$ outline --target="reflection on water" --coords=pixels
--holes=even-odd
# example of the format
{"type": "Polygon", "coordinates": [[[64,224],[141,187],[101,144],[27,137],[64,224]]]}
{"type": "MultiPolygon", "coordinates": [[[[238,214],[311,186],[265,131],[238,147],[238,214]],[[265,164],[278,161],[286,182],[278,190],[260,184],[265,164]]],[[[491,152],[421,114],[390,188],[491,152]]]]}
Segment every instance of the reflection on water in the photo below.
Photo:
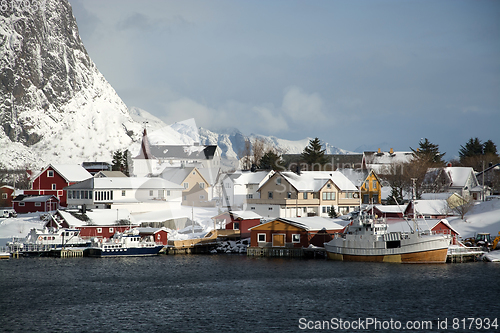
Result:
{"type": "Polygon", "coordinates": [[[223,331],[242,332],[299,332],[299,318],[311,320],[329,320],[334,317],[349,320],[372,317],[382,320],[435,320],[439,318],[490,317],[500,312],[498,302],[499,288],[500,265],[489,263],[426,265],[412,265],[369,263],[349,263],[320,260],[306,260],[271,258],[251,258],[240,255],[180,255],[143,258],[31,258],[11,259],[0,262],[1,304],[0,329],[9,332],[143,332],[219,332],[223,331]]]}

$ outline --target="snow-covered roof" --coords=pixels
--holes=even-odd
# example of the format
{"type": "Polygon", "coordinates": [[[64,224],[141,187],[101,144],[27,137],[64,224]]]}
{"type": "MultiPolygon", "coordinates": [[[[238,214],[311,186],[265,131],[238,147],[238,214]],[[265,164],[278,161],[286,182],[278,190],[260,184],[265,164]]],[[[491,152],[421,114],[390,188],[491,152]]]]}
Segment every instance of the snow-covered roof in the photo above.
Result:
{"type": "Polygon", "coordinates": [[[170,167],[166,167],[161,174],[161,177],[176,184],[181,184],[189,175],[193,170],[194,172],[195,167],[189,167],[185,168],[181,167],[172,168],[170,167]]]}
{"type": "Polygon", "coordinates": [[[80,165],[66,164],[51,164],[46,167],[34,177],[31,179],[35,179],[44,172],[51,167],[68,182],[78,182],[87,179],[91,178],[92,176],[85,168],[80,165]]]}
{"type": "Polygon", "coordinates": [[[136,177],[106,177],[102,178],[92,178],[76,184],[66,187],[67,190],[78,189],[153,189],[183,189],[183,187],[170,181],[160,178],[136,177]]]}
{"type": "Polygon", "coordinates": [[[217,149],[217,145],[152,145],[151,144],[150,148],[152,155],[160,159],[181,159],[192,160],[190,159],[201,160],[212,159],[215,155],[217,149]]]}
{"type": "Polygon", "coordinates": [[[307,217],[285,218],[279,218],[277,219],[286,222],[303,229],[310,231],[318,231],[323,229],[330,230],[340,230],[344,228],[344,227],[334,222],[329,218],[315,216],[313,217],[307,217]]]}
{"type": "Polygon", "coordinates": [[[280,172],[281,175],[296,189],[300,192],[317,192],[330,180],[342,191],[356,191],[358,190],[354,184],[345,176],[340,171],[303,171],[299,175],[293,172],[280,172]]]}
{"type": "Polygon", "coordinates": [[[273,175],[274,171],[258,171],[254,172],[248,171],[241,171],[241,173],[237,174],[235,174],[234,183],[239,185],[260,184],[263,180],[267,180],[269,177],[273,175]]]}
{"type": "MultiPolygon", "coordinates": [[[[38,196],[38,195],[36,196],[32,196],[21,198],[23,199],[19,201],[25,202],[45,202],[49,200],[51,198],[58,199],[53,195],[42,195],[38,196]]],[[[16,201],[18,201],[19,200],[13,199],[16,201]]]]}
{"type": "Polygon", "coordinates": [[[456,187],[463,187],[467,185],[467,181],[468,181],[470,177],[474,175],[474,171],[473,168],[469,167],[446,167],[445,166],[444,171],[449,175],[452,182],[451,186],[456,187]]]}
{"type": "Polygon", "coordinates": [[[107,177],[127,177],[123,172],[119,171],[100,171],[94,175],[94,178],[107,177]]]}
{"type": "Polygon", "coordinates": [[[339,169],[339,173],[340,172],[350,180],[355,186],[360,187],[369,175],[369,171],[368,170],[358,169],[339,169]]]}
{"type": "MultiPolygon", "coordinates": [[[[399,213],[403,214],[407,206],[408,205],[405,204],[401,205],[374,205],[374,208],[378,209],[380,212],[385,213],[399,213]]],[[[371,206],[368,206],[367,211],[371,210],[371,206]]]]}
{"type": "Polygon", "coordinates": [[[243,220],[252,219],[260,219],[261,217],[260,215],[254,212],[250,211],[231,211],[230,213],[234,216],[232,217],[238,218],[243,220]]]}
{"type": "Polygon", "coordinates": [[[417,215],[450,215],[450,209],[448,204],[446,200],[415,200],[415,208],[417,215]]]}
{"type": "Polygon", "coordinates": [[[421,199],[426,200],[447,200],[450,196],[454,194],[454,193],[443,192],[441,193],[422,193],[421,195],[421,199]]]}
{"type": "Polygon", "coordinates": [[[214,186],[217,181],[220,171],[220,167],[216,167],[212,168],[199,168],[198,170],[202,176],[208,183],[210,186],[214,186]]]}

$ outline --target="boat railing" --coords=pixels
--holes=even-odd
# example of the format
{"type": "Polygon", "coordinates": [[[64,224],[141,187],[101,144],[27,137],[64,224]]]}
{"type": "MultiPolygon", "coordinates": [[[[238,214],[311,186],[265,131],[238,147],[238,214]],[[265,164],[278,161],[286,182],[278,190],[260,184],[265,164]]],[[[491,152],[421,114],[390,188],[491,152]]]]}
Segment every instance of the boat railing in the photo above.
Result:
{"type": "Polygon", "coordinates": [[[20,243],[16,243],[8,245],[8,252],[14,253],[19,252],[43,252],[50,251],[56,249],[58,245],[54,244],[40,244],[20,243]]]}

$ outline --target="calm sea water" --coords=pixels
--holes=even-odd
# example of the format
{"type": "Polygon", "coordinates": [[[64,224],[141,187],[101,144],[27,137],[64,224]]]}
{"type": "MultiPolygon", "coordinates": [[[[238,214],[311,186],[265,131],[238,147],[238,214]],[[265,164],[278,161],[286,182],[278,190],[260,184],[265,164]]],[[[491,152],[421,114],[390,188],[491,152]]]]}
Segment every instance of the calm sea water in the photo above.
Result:
{"type": "MultiPolygon", "coordinates": [[[[250,258],[243,255],[179,255],[142,258],[25,258],[0,261],[0,331],[5,332],[302,332],[318,326],[333,331],[333,324],[348,321],[349,325],[371,318],[387,326],[391,319],[405,325],[407,321],[433,321],[433,328],[414,331],[453,332],[475,332],[466,321],[466,329],[453,330],[451,326],[453,318],[489,318],[500,317],[500,265],[492,263],[449,264],[437,265],[413,265],[366,263],[348,263],[319,260],[306,260],[271,258],[250,258]],[[448,329],[438,329],[437,324],[447,319],[448,329]]],[[[353,330],[335,330],[346,332],[375,331],[374,326],[353,330]]],[[[384,332],[404,330],[388,329],[380,328],[384,332]]],[[[500,331],[500,325],[498,331],[491,328],[483,332],[500,331]]]]}

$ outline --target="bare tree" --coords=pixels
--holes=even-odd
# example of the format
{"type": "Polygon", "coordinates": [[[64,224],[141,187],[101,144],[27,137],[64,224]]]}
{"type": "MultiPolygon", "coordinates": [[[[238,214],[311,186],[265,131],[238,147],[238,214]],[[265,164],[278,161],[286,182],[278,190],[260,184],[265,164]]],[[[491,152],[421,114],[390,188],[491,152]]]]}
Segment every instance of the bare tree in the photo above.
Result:
{"type": "Polygon", "coordinates": [[[240,164],[243,170],[248,170],[251,168],[252,162],[252,145],[249,139],[245,139],[245,144],[243,150],[239,152],[240,160],[240,164]]]}
{"type": "Polygon", "coordinates": [[[262,138],[256,138],[252,144],[252,153],[253,157],[252,162],[253,164],[257,165],[264,155],[267,150],[266,143],[264,139],[262,138]]]}
{"type": "Polygon", "coordinates": [[[459,215],[462,220],[464,220],[464,216],[469,212],[470,212],[474,205],[474,200],[470,196],[465,198],[464,199],[461,205],[455,206],[450,208],[453,212],[459,215]]]}

